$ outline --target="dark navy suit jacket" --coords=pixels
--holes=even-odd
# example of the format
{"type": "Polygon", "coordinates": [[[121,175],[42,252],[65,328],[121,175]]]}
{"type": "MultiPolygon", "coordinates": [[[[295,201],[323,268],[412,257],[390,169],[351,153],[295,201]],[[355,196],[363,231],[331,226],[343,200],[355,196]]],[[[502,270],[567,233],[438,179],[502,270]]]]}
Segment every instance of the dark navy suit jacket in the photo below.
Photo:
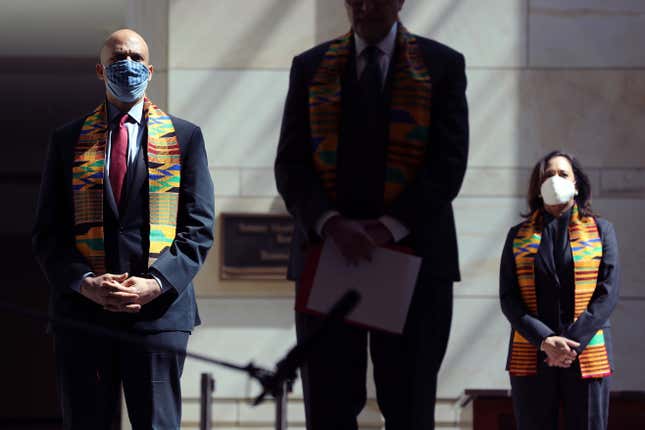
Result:
{"type": "MultiPolygon", "coordinates": [[[[465,61],[463,55],[442,44],[422,37],[416,36],[432,80],[431,123],[425,164],[418,173],[416,178],[391,205],[375,216],[389,215],[403,223],[412,232],[405,240],[423,260],[420,281],[433,277],[451,281],[460,281],[456,234],[451,201],[458,195],[466,169],[468,149],[468,111],[465,93],[466,88],[465,61]]],[[[312,148],[309,124],[309,86],[331,42],[326,42],[295,57],[291,69],[289,90],[286,101],[280,138],[275,165],[277,187],[295,221],[296,226],[290,256],[288,279],[297,280],[302,272],[308,245],[321,241],[315,232],[315,224],[322,214],[329,210],[341,210],[326,196],[313,165],[312,148]]],[[[352,144],[352,131],[341,122],[339,148],[344,144],[352,144]]],[[[361,175],[361,165],[355,165],[354,175],[361,175]]],[[[350,65],[355,55],[352,51],[350,65]]]]}
{"type": "MultiPolygon", "coordinates": [[[[501,260],[500,275],[500,297],[502,310],[509,321],[513,330],[517,330],[521,335],[538,348],[544,338],[550,335],[564,336],[580,343],[580,347],[576,349],[578,353],[582,352],[597,331],[603,329],[605,341],[610,363],[613,369],[613,348],[609,316],[616,306],[619,296],[620,270],[617,241],[613,225],[606,220],[598,218],[597,222],[603,247],[603,255],[599,270],[596,289],[586,310],[573,322],[562,324],[557,311],[550,312],[551,309],[557,309],[562,288],[570,292],[573,298],[574,285],[573,270],[567,271],[568,275],[563,280],[558,276],[553,254],[552,244],[542,240],[535,258],[535,279],[538,313],[538,317],[530,315],[521,298],[513,253],[513,242],[521,223],[509,230],[501,260]]],[[[567,242],[567,250],[565,254],[565,264],[572,266],[573,262],[570,246],[567,242]]],[[[544,353],[540,352],[539,367],[544,367],[544,353]]]]}
{"type": "Polygon", "coordinates": [[[108,180],[104,181],[104,229],[107,272],[149,277],[155,275],[164,286],[164,294],[145,305],[138,314],[112,313],[82,296],[70,287],[92,270],[85,258],[76,250],[73,219],[72,174],[73,153],[85,116],[56,130],[53,134],[47,156],[41,187],[32,239],[35,254],[50,284],[50,309],[54,316],[73,318],[109,326],[149,332],[172,330],[190,331],[199,321],[192,280],[202,265],[213,242],[214,208],[214,194],[201,129],[190,122],[171,116],[181,151],[181,177],[176,236],[171,246],[148,269],[149,229],[148,179],[146,148],[147,136],[143,136],[141,148],[135,163],[128,169],[122,207],[117,207],[108,180]]]}

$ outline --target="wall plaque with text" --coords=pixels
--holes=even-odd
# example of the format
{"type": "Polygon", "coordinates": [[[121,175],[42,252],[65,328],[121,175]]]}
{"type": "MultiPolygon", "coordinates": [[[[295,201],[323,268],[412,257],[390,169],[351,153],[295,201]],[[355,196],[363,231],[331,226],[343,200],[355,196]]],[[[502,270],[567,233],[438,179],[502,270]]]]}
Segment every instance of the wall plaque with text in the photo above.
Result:
{"type": "Polygon", "coordinates": [[[294,227],[292,219],[289,215],[267,214],[232,214],[222,213],[220,217],[221,226],[220,233],[220,278],[227,280],[237,279],[252,280],[281,280],[286,279],[290,245],[294,227]]]}

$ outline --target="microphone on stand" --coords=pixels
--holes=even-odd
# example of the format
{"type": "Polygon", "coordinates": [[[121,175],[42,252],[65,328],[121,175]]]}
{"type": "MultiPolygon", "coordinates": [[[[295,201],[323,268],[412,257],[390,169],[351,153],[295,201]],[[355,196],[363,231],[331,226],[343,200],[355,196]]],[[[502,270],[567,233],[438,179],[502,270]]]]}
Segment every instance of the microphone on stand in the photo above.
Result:
{"type": "Polygon", "coordinates": [[[280,392],[285,381],[293,381],[296,376],[296,369],[304,363],[308,355],[312,349],[327,333],[332,326],[342,321],[353,311],[360,301],[361,297],[359,293],[355,290],[349,290],[332,306],[330,310],[324,317],[319,327],[312,334],[292,348],[287,354],[276,366],[275,372],[267,377],[263,383],[263,392],[254,400],[254,405],[261,403],[266,395],[270,393],[274,395],[280,392]]]}

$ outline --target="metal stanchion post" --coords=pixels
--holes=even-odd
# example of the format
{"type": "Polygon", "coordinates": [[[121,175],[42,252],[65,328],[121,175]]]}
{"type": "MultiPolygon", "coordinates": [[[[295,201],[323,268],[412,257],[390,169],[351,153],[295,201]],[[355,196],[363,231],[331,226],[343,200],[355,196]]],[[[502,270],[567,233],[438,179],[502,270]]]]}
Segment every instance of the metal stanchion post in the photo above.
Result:
{"type": "Polygon", "coordinates": [[[282,385],[278,394],[275,398],[276,413],[275,422],[275,430],[287,430],[287,397],[286,387],[287,385],[285,381],[282,385]]]}
{"type": "Polygon", "coordinates": [[[201,384],[200,407],[200,430],[211,430],[212,424],[212,396],[214,391],[215,383],[213,376],[209,373],[201,373],[201,384]]]}
{"type": "Polygon", "coordinates": [[[275,428],[277,430],[287,430],[287,409],[288,393],[291,392],[293,383],[289,380],[285,380],[280,388],[280,389],[275,398],[276,409],[275,428]]]}

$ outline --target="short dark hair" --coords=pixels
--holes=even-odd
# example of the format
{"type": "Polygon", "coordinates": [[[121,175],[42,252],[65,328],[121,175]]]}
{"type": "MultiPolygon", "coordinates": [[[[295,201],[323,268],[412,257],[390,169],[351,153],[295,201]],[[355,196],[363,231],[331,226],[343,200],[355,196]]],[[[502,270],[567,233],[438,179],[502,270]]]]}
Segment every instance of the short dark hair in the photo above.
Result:
{"type": "Polygon", "coordinates": [[[521,215],[528,218],[535,211],[543,208],[544,203],[540,194],[540,190],[548,163],[553,157],[564,157],[569,161],[572,167],[578,193],[574,198],[578,207],[579,213],[582,218],[590,216],[594,216],[591,205],[591,185],[588,177],[578,160],[572,155],[560,150],[556,150],[547,154],[538,161],[534,167],[530,178],[527,199],[529,208],[529,212],[521,215]]]}

